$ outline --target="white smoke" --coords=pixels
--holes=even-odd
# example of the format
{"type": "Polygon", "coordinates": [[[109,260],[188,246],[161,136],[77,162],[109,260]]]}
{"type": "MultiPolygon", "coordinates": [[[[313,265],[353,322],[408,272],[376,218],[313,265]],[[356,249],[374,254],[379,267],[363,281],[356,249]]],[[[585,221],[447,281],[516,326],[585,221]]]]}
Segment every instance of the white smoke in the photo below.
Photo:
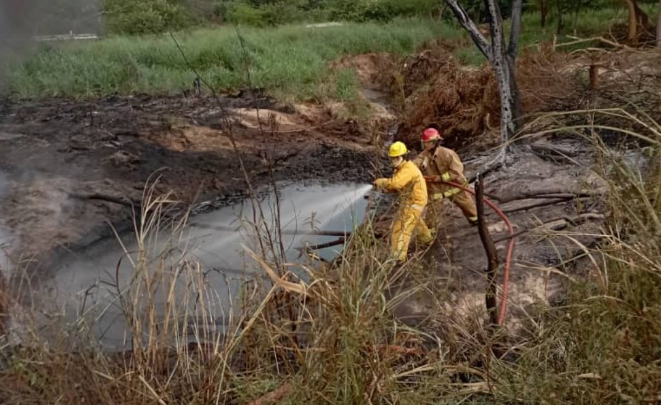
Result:
{"type": "Polygon", "coordinates": [[[7,69],[9,64],[18,57],[25,55],[35,48],[36,38],[40,36],[75,34],[97,34],[101,28],[101,13],[99,4],[100,0],[0,0],[0,75],[7,69]]]}

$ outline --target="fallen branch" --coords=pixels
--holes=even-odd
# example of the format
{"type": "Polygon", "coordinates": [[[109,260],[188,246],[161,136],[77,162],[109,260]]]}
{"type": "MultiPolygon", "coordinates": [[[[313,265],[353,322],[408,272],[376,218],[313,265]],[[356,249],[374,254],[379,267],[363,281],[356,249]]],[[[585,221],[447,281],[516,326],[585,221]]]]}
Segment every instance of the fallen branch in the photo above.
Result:
{"type": "Polygon", "coordinates": [[[126,198],[123,199],[107,195],[95,193],[86,195],[84,194],[70,194],[71,197],[76,199],[83,200],[94,200],[103,201],[125,206],[130,208],[134,207],[138,208],[142,205],[138,202],[134,202],[126,198]]]}
{"type": "Polygon", "coordinates": [[[325,243],[308,246],[304,246],[302,247],[296,248],[297,250],[302,251],[319,250],[327,248],[344,244],[347,240],[344,238],[339,238],[339,239],[325,243]]]}
{"type": "Polygon", "coordinates": [[[565,160],[572,161],[571,157],[576,157],[577,153],[575,152],[562,150],[562,149],[551,146],[535,144],[530,145],[531,150],[534,154],[542,159],[546,160],[550,158],[552,159],[556,159],[560,158],[565,160]]]}
{"type": "Polygon", "coordinates": [[[560,199],[567,199],[600,196],[605,193],[601,191],[589,191],[573,192],[565,190],[546,190],[542,191],[538,191],[522,192],[518,194],[503,196],[497,196],[491,197],[502,204],[518,200],[535,199],[549,199],[553,198],[560,199]]]}
{"type": "Polygon", "coordinates": [[[562,198],[549,201],[546,201],[525,206],[511,209],[507,210],[503,210],[503,212],[509,214],[532,209],[561,203],[565,203],[573,200],[576,201],[583,201],[589,199],[593,197],[581,197],[577,198],[562,198]]]}
{"type": "Polygon", "coordinates": [[[609,40],[603,37],[595,37],[583,39],[577,37],[573,37],[569,36],[568,38],[574,39],[574,41],[558,44],[554,44],[554,50],[559,47],[570,46],[588,42],[597,42],[614,47],[614,48],[621,49],[629,48],[628,46],[609,40]]]}
{"type": "Polygon", "coordinates": [[[532,209],[545,206],[554,205],[560,203],[568,202],[571,199],[564,198],[562,199],[557,199],[549,201],[545,201],[520,207],[507,210],[503,210],[504,213],[509,214],[532,209]]]}
{"type": "MultiPolygon", "coordinates": [[[[575,217],[570,217],[566,216],[552,219],[544,222],[538,226],[532,228],[524,229],[512,235],[505,236],[494,240],[495,244],[502,242],[507,241],[527,233],[532,232],[540,228],[545,226],[547,224],[562,220],[566,221],[569,225],[576,226],[582,224],[590,220],[601,220],[605,219],[605,216],[601,214],[587,213],[586,214],[582,214],[575,217]]],[[[558,230],[563,228],[567,225],[563,223],[563,226],[559,227],[550,227],[549,230],[558,230]]]]}

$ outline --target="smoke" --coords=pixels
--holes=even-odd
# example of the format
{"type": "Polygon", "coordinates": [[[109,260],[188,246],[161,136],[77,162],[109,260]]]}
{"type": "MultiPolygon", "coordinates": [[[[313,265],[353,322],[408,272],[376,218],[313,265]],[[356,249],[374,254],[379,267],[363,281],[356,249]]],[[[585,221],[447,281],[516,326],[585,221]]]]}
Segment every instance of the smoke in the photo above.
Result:
{"type": "Polygon", "coordinates": [[[97,34],[101,28],[100,0],[0,0],[0,74],[7,68],[9,63],[13,61],[18,57],[24,56],[35,48],[36,38],[40,36],[75,34],[97,34]]]}
{"type": "Polygon", "coordinates": [[[3,38],[14,39],[27,36],[58,35],[72,33],[98,33],[101,26],[99,0],[0,0],[0,33],[3,38]]]}

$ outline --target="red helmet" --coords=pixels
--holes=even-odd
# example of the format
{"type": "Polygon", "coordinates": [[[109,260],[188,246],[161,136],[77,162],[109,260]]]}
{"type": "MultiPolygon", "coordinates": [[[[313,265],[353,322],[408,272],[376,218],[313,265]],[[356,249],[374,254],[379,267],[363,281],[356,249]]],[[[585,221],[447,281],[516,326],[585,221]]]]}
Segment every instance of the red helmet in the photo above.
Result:
{"type": "Polygon", "coordinates": [[[427,142],[441,139],[441,135],[438,130],[437,130],[433,128],[428,128],[424,130],[422,137],[422,142],[427,142]]]}

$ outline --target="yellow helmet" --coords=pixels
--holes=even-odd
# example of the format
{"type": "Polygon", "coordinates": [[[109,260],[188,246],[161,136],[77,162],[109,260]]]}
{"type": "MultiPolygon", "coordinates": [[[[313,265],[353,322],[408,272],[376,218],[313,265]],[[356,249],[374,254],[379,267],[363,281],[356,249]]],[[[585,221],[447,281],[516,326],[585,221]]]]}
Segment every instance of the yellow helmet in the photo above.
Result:
{"type": "Polygon", "coordinates": [[[399,141],[392,144],[389,149],[389,156],[392,157],[398,157],[406,155],[408,152],[406,145],[402,142],[399,141]]]}

